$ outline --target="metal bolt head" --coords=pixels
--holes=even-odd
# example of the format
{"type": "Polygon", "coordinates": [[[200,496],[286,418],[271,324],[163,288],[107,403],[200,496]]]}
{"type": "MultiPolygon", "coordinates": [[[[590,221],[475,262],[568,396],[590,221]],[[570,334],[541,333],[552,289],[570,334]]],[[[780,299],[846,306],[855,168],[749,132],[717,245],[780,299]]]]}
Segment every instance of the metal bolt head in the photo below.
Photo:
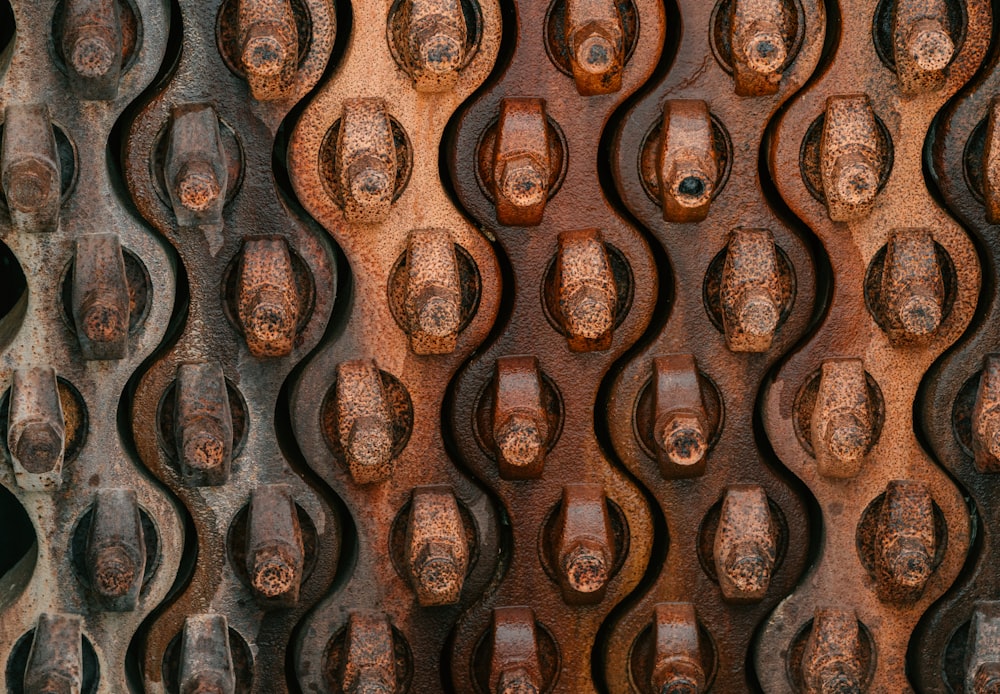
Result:
{"type": "Polygon", "coordinates": [[[108,27],[90,26],[81,29],[73,38],[72,44],[67,52],[67,59],[77,74],[85,78],[96,79],[106,76],[121,60],[121,54],[116,45],[118,43],[108,27]]]}
{"type": "Polygon", "coordinates": [[[437,27],[436,31],[421,34],[415,41],[416,57],[421,68],[438,75],[446,75],[459,69],[464,61],[464,44],[458,37],[437,27]]]}
{"type": "Polygon", "coordinates": [[[762,288],[747,290],[739,306],[737,320],[742,331],[756,337],[771,335],[776,331],[780,314],[780,310],[769,292],[762,288]]]}
{"type": "Polygon", "coordinates": [[[532,157],[525,155],[513,157],[503,164],[499,179],[500,183],[499,188],[502,195],[516,207],[530,207],[539,205],[545,201],[547,196],[548,174],[532,157]]]}
{"type": "Polygon", "coordinates": [[[392,458],[392,437],[390,429],[386,426],[382,419],[371,415],[362,415],[355,420],[349,435],[347,445],[347,452],[350,459],[357,462],[359,467],[370,469],[377,479],[383,479],[378,471],[388,468],[390,462],[392,458]]]}
{"type": "Polygon", "coordinates": [[[954,43],[947,31],[943,28],[940,22],[933,19],[925,18],[914,23],[906,38],[906,46],[914,63],[923,71],[930,72],[943,70],[951,61],[954,55],[955,48],[954,43]]]}
{"type": "Polygon", "coordinates": [[[193,212],[204,212],[213,206],[217,201],[221,192],[221,187],[212,165],[208,161],[200,160],[191,160],[182,165],[174,181],[176,196],[179,202],[187,209],[193,212]]]}
{"type": "Polygon", "coordinates": [[[572,545],[562,558],[562,567],[567,579],[568,585],[577,592],[587,594],[594,593],[602,589],[608,581],[610,573],[610,558],[605,549],[595,542],[580,540],[572,545]]]}
{"type": "Polygon", "coordinates": [[[59,431],[53,424],[45,421],[33,421],[27,423],[22,430],[17,442],[15,452],[17,458],[26,471],[33,474],[38,474],[52,471],[60,462],[63,455],[63,432],[59,431]]]}
{"type": "Polygon", "coordinates": [[[676,413],[670,417],[661,428],[659,434],[659,442],[667,456],[675,465],[684,466],[692,466],[700,462],[706,454],[708,449],[708,442],[705,430],[698,417],[682,413],[676,413]]]}
{"type": "Polygon", "coordinates": [[[767,589],[770,582],[773,561],[764,556],[757,545],[751,543],[746,545],[737,544],[732,547],[725,560],[723,570],[738,590],[745,594],[756,594],[767,589]]]}
{"type": "Polygon", "coordinates": [[[879,172],[867,158],[854,153],[845,153],[836,160],[836,193],[843,202],[850,205],[865,205],[871,202],[877,193],[879,181],[879,172]]]}
{"type": "Polygon", "coordinates": [[[933,572],[932,557],[930,557],[925,546],[921,543],[909,538],[898,539],[899,548],[893,555],[888,567],[889,572],[897,583],[905,587],[919,589],[923,587],[933,572]]]}
{"type": "Polygon", "coordinates": [[[465,575],[463,564],[455,554],[453,546],[449,543],[429,541],[421,550],[413,566],[413,573],[420,584],[422,591],[433,598],[433,604],[451,604],[458,601],[465,575]]]}
{"type": "Polygon", "coordinates": [[[832,455],[839,460],[845,462],[858,460],[864,456],[867,451],[870,436],[867,428],[861,420],[853,414],[848,412],[839,412],[831,415],[825,430],[827,447],[832,455]]]}
{"type": "Polygon", "coordinates": [[[443,338],[457,332],[461,319],[461,307],[451,292],[435,286],[428,286],[415,300],[416,307],[415,316],[418,329],[429,336],[443,338]]]}
{"type": "Polygon", "coordinates": [[[109,546],[101,549],[97,554],[94,571],[94,578],[98,592],[102,595],[109,598],[120,597],[128,593],[132,587],[136,576],[136,567],[131,556],[121,546],[109,546]]]}
{"type": "Polygon", "coordinates": [[[293,47],[279,39],[284,30],[280,25],[267,22],[256,22],[247,31],[244,38],[241,55],[241,59],[245,68],[260,76],[277,76],[281,74],[287,64],[294,56],[290,55],[290,51],[293,47]]]}
{"type": "Polygon", "coordinates": [[[742,47],[743,52],[750,67],[757,72],[763,74],[772,74],[778,71],[784,64],[787,58],[787,48],[785,40],[779,28],[770,22],[759,22],[753,29],[751,34],[744,43],[742,47]]]}
{"type": "Polygon", "coordinates": [[[390,175],[381,166],[367,166],[366,157],[362,157],[355,165],[350,167],[349,173],[350,179],[350,197],[360,206],[376,206],[391,198],[393,182],[390,175]]]}
{"type": "Polygon", "coordinates": [[[577,65],[584,71],[590,74],[597,75],[603,74],[612,68],[615,64],[618,51],[615,42],[596,30],[588,32],[579,32],[584,35],[576,43],[575,56],[577,65]]]}
{"type": "Polygon", "coordinates": [[[513,413],[506,420],[495,435],[496,443],[501,454],[506,462],[517,467],[526,467],[537,461],[544,451],[545,442],[540,428],[534,417],[524,413],[513,413]]]}
{"type": "Polygon", "coordinates": [[[83,308],[81,314],[80,330],[91,342],[100,343],[109,343],[119,339],[122,334],[128,328],[125,324],[127,319],[119,307],[100,300],[89,301],[83,308]]]}
{"type": "Polygon", "coordinates": [[[9,205],[19,211],[25,213],[36,213],[46,207],[59,189],[55,172],[41,161],[34,158],[26,158],[11,164],[4,177],[4,192],[9,205]]]}
{"type": "Polygon", "coordinates": [[[260,593],[264,598],[273,599],[290,592],[298,579],[294,565],[282,553],[273,548],[258,551],[254,558],[251,581],[256,591],[260,593]]]}
{"type": "Polygon", "coordinates": [[[220,432],[211,430],[206,426],[207,422],[203,422],[201,428],[185,428],[182,434],[182,458],[187,466],[200,470],[213,470],[225,464],[227,454],[225,442],[221,439],[220,432]]]}
{"type": "Polygon", "coordinates": [[[918,336],[928,335],[936,331],[942,320],[942,307],[939,301],[932,295],[918,293],[907,299],[899,308],[899,319],[903,327],[908,333],[918,336]]]}

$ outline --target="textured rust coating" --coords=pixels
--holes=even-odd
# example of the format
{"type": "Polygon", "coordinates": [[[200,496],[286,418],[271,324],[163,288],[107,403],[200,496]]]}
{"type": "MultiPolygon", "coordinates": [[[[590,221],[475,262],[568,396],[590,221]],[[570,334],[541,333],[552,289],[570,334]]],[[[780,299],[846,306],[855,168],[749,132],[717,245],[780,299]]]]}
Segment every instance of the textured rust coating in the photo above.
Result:
{"type": "MultiPolygon", "coordinates": [[[[463,692],[594,692],[592,652],[600,626],[615,605],[634,588],[646,567],[653,538],[649,508],[632,481],[605,456],[594,432],[594,410],[600,385],[610,367],[648,326],[658,285],[644,236],[608,203],[599,175],[606,160],[599,140],[612,112],[649,77],[663,47],[664,18],[660,2],[617,3],[623,48],[620,88],[586,96],[571,60],[578,48],[609,43],[615,36],[596,24],[590,38],[577,31],[575,47],[566,38],[581,10],[607,12],[604,3],[517,3],[512,53],[493,83],[465,107],[455,130],[448,163],[459,200],[501,244],[512,272],[511,303],[491,341],[458,375],[450,408],[451,429],[464,463],[498,494],[507,511],[512,555],[504,577],[460,620],[449,660],[454,688],[463,692]],[[528,451],[543,449],[544,463],[533,452],[525,474],[516,474],[496,450],[499,409],[511,406],[505,391],[513,356],[523,360],[519,369],[536,371],[542,412],[530,404],[521,425],[528,451]],[[529,608],[534,621],[540,670],[510,668],[503,671],[503,685],[498,691],[484,642],[498,613],[507,607],[529,608]],[[573,507],[583,503],[587,515],[578,520],[573,507]],[[577,539],[576,523],[588,530],[577,539]]],[[[527,386],[522,394],[536,399],[527,386]]]]}
{"type": "Polygon", "coordinates": [[[467,21],[460,57],[451,53],[462,33],[450,2],[376,0],[352,5],[352,31],[339,62],[302,113],[289,141],[289,173],[298,197],[343,250],[352,271],[350,293],[337,329],[303,370],[291,394],[291,420],[304,457],[343,500],[355,524],[357,553],[335,588],[303,624],[295,644],[294,665],[300,686],[309,692],[430,692],[444,690],[444,648],[456,619],[495,578],[499,559],[497,514],[489,497],[454,465],[442,431],[441,415],[446,389],[456,370],[490,332],[501,295],[499,269],[488,240],[456,209],[440,179],[439,148],[455,108],[479,86],[491,70],[499,48],[500,6],[493,0],[462,3],[467,21]],[[359,680],[349,673],[371,672],[359,680]]]}
{"type": "MultiPolygon", "coordinates": [[[[779,191],[794,213],[816,233],[836,273],[826,313],[810,339],[782,366],[768,386],[762,405],[764,428],[780,460],[811,488],[823,513],[823,550],[803,583],[776,609],[761,636],[756,661],[764,690],[777,693],[799,691],[792,662],[807,622],[830,608],[852,614],[864,628],[844,627],[864,656],[864,667],[850,667],[850,686],[869,692],[910,692],[906,659],[911,632],[921,616],[958,576],[970,542],[969,516],[960,491],[921,446],[913,427],[914,401],[927,368],[962,334],[972,317],[981,281],[974,245],[929,193],[922,169],[925,135],[936,112],[975,72],[984,56],[991,23],[989,2],[964,2],[964,40],[947,66],[940,89],[911,94],[904,89],[899,61],[894,71],[879,55],[886,55],[885,34],[872,31],[884,21],[887,7],[870,0],[841,2],[841,32],[828,66],[791,104],[776,127],[769,164],[779,191]],[[869,429],[862,416],[844,429],[852,451],[868,450],[849,481],[824,475],[815,435],[804,435],[822,402],[812,397],[818,370],[826,376],[829,359],[857,359],[863,369],[871,429],[867,447],[859,434],[869,429]],[[901,305],[891,295],[907,281],[892,265],[908,261],[898,255],[899,232],[914,229],[931,233],[940,268],[947,268],[947,294],[937,329],[902,345],[888,315],[901,305]],[[839,214],[830,204],[832,191],[848,204],[839,214]]],[[[861,398],[861,374],[852,377],[856,414],[861,398]]],[[[900,1],[896,8],[932,6],[900,1]]]]}
{"type": "MultiPolygon", "coordinates": [[[[229,648],[239,692],[281,692],[287,690],[286,653],[294,626],[331,585],[339,549],[339,522],[329,502],[288,458],[277,438],[276,405],[284,379],[320,340],[332,310],[335,282],[331,253],[324,232],[300,213],[277,186],[271,164],[277,130],[293,106],[311,89],[324,69],[334,38],[333,4],[327,0],[307,1],[309,40],[297,58],[291,82],[280,98],[261,99],[253,77],[242,70],[242,37],[236,9],[261,13],[255,26],[271,32],[271,10],[280,11],[279,3],[216,2],[183,1],[178,19],[184,27],[179,57],[171,72],[137,112],[125,141],[125,177],[137,209],[175,248],[186,273],[190,303],[183,322],[137,383],[131,413],[137,450],[145,465],[180,498],[190,514],[196,534],[198,559],[172,600],[149,626],[141,658],[143,685],[147,692],[177,691],[189,664],[181,646],[189,615],[217,615],[213,649],[229,648]],[[170,190],[194,163],[219,187],[219,199],[193,215],[182,200],[198,201],[170,190]]],[[[226,692],[231,685],[205,684],[226,692]]]]}
{"type": "Polygon", "coordinates": [[[637,353],[619,368],[606,404],[607,423],[616,454],[654,496],[664,514],[669,538],[664,559],[651,569],[649,586],[613,620],[601,653],[609,690],[614,693],[660,694],[648,676],[658,605],[688,605],[684,618],[699,636],[698,676],[685,674],[675,691],[745,692],[756,686],[746,667],[753,632],[801,576],[809,547],[809,522],[802,494],[773,469],[771,456],[756,442],[754,403],[766,373],[803,335],[814,311],[815,285],[812,256],[797,227],[778,214],[761,181],[760,151],[767,124],[786,100],[809,79],[820,58],[827,23],[822,2],[780,2],[781,22],[776,22],[773,2],[679,3],[681,32],[671,68],[626,113],[613,143],[612,164],[621,199],[667,250],[671,272],[669,312],[637,353]],[[774,72],[748,74],[749,60],[740,66],[738,52],[754,46],[775,48],[781,36],[786,55],[774,72]],[[755,523],[737,522],[733,513],[742,504],[755,523]]]}
{"type": "Polygon", "coordinates": [[[977,684],[977,658],[991,659],[998,641],[992,628],[977,634],[987,620],[995,620],[995,608],[989,603],[1000,594],[1000,579],[994,567],[1000,552],[998,544],[996,490],[992,410],[998,333],[997,268],[998,251],[992,187],[996,177],[996,150],[993,144],[996,105],[993,99],[1000,83],[996,42],[987,65],[941,115],[930,160],[942,197],[975,237],[983,264],[983,289],[976,318],[962,340],[929,371],[918,420],[934,453],[961,485],[974,518],[975,544],[961,576],[949,592],[929,609],[916,630],[910,646],[914,680],[921,689],[932,694],[989,691],[988,680],[996,678],[995,666],[987,667],[981,682],[977,684]]]}
{"type": "MultiPolygon", "coordinates": [[[[0,384],[4,401],[0,480],[30,519],[36,542],[26,558],[4,576],[0,615],[0,691],[83,692],[100,682],[100,692],[126,691],[126,655],[147,616],[164,600],[175,579],[184,543],[182,515],[168,494],[143,473],[119,424],[119,410],[130,379],[165,336],[174,304],[175,270],[163,245],[125,202],[109,142],[123,111],[153,82],[165,54],[168,32],[168,4],[157,0],[134,0],[120,19],[121,35],[102,46],[101,30],[115,27],[119,2],[33,0],[10,3],[17,34],[4,53],[0,97],[4,110],[2,172],[5,203],[0,211],[0,238],[17,260],[0,270],[6,282],[19,264],[27,286],[18,311],[5,315],[0,328],[0,384]],[[117,55],[107,55],[113,88],[103,95],[84,94],[73,76],[77,67],[96,75],[106,46],[117,55]],[[133,37],[138,26],[145,38],[138,46],[133,37]],[[146,525],[140,540],[138,521],[146,525]]],[[[4,547],[15,546],[17,530],[4,527],[4,547]]]]}

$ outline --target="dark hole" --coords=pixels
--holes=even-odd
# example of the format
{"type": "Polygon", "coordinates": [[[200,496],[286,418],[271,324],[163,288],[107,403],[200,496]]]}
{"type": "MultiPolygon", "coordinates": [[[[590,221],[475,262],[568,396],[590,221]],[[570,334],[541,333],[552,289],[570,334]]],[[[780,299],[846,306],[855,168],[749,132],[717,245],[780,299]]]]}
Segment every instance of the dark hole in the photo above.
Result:
{"type": "Polygon", "coordinates": [[[32,523],[25,510],[17,500],[15,496],[5,488],[0,487],[0,527],[4,527],[4,550],[0,555],[0,577],[16,565],[31,549],[36,539],[32,523]]]}
{"type": "Polygon", "coordinates": [[[690,197],[700,197],[705,192],[705,185],[701,178],[694,176],[688,176],[682,180],[678,188],[679,194],[690,197]]]}
{"type": "Polygon", "coordinates": [[[14,13],[9,3],[5,0],[0,0],[0,53],[1,55],[13,40],[16,30],[14,13]]]}
{"type": "MultiPolygon", "coordinates": [[[[0,242],[0,322],[7,316],[20,300],[26,289],[26,279],[19,263],[10,249],[4,244],[0,242]]],[[[2,26],[2,17],[0,17],[0,26],[2,26]]]]}

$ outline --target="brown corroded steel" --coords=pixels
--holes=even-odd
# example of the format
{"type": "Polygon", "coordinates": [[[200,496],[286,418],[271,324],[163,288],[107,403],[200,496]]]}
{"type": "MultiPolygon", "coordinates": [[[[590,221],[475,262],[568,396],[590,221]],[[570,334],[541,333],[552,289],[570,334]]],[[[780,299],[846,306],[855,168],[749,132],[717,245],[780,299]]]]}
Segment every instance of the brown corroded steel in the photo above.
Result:
{"type": "Polygon", "coordinates": [[[147,0],[126,3],[34,1],[10,3],[18,31],[4,56],[0,100],[4,116],[1,163],[6,201],[0,210],[0,237],[19,263],[28,285],[17,309],[5,315],[0,326],[0,429],[0,480],[30,517],[37,543],[28,555],[5,577],[0,607],[0,689],[7,691],[73,691],[99,683],[100,692],[127,692],[126,655],[144,620],[164,600],[175,579],[184,540],[181,514],[167,493],[142,473],[118,427],[120,399],[134,373],[165,336],[174,302],[175,272],[164,246],[123,200],[106,145],[123,110],[153,81],[165,53],[169,16],[167,3],[147,0]],[[125,14],[109,41],[119,47],[112,58],[120,64],[109,93],[79,95],[64,50],[69,45],[84,62],[93,45],[85,27],[116,28],[66,16],[79,11],[101,13],[110,7],[125,14]],[[82,342],[113,335],[115,359],[92,362],[82,342]],[[146,36],[140,46],[133,39],[138,29],[146,36]]]}
{"type": "Polygon", "coordinates": [[[625,364],[612,385],[606,416],[614,448],[626,465],[652,492],[666,518],[669,543],[663,564],[652,569],[653,583],[615,620],[602,653],[609,691],[660,694],[649,681],[650,662],[674,656],[660,650],[654,635],[663,611],[690,604],[687,617],[702,635],[699,691],[742,692],[754,686],[746,665],[753,633],[778,601],[792,589],[804,568],[809,546],[809,526],[803,495],[775,471],[767,453],[758,448],[754,430],[756,392],[770,367],[802,336],[815,309],[814,262],[800,231],[776,214],[760,183],[759,160],[762,137],[773,114],[811,75],[819,60],[826,29],[824,5],[817,2],[780,2],[781,22],[775,22],[775,5],[767,2],[700,3],[680,2],[682,30],[674,64],[657,85],[628,111],[615,141],[614,168],[623,201],[667,249],[673,280],[670,314],[649,343],[625,364]],[[780,48],[785,54],[779,65],[759,62],[780,48]],[[748,47],[758,71],[749,75],[748,47]]]}
{"type": "Polygon", "coordinates": [[[460,612],[478,598],[497,573],[499,524],[490,497],[458,469],[447,450],[441,426],[442,402],[453,374],[491,329],[500,297],[500,272],[488,240],[456,209],[440,180],[439,151],[443,135],[456,107],[479,86],[491,70],[499,48],[501,13],[496,0],[378,0],[353,5],[352,31],[339,64],[302,113],[289,142],[289,173],[299,198],[342,248],[353,272],[350,298],[339,328],[303,370],[291,395],[292,424],[306,459],[344,501],[355,523],[357,555],[336,588],[303,624],[295,645],[294,669],[303,690],[320,692],[442,691],[444,645],[460,612]]]}
{"type": "Polygon", "coordinates": [[[919,421],[933,451],[959,482],[975,511],[975,552],[971,552],[962,576],[941,600],[931,607],[917,629],[910,647],[915,681],[921,690],[934,693],[977,691],[965,685],[974,678],[975,651],[985,656],[1000,645],[993,629],[976,636],[979,605],[1000,598],[1000,580],[994,567],[1000,554],[995,475],[997,460],[996,396],[1000,305],[996,297],[998,245],[993,187],[1000,179],[995,159],[1000,152],[993,143],[998,104],[993,97],[1000,88],[1000,59],[994,44],[989,63],[943,113],[931,159],[937,183],[946,202],[975,236],[983,263],[983,289],[975,321],[956,346],[929,371],[919,421]]]}
{"type": "Polygon", "coordinates": [[[564,30],[577,11],[607,12],[602,2],[519,3],[516,8],[516,49],[494,83],[467,106],[460,117],[449,154],[450,172],[460,201],[502,244],[512,271],[511,304],[493,341],[460,372],[450,407],[451,428],[464,463],[499,495],[509,518],[510,559],[503,579],[459,622],[450,662],[454,688],[463,692],[594,692],[592,653],[599,628],[613,608],[634,588],[646,568],[653,540],[650,510],[635,485],[603,453],[594,432],[594,409],[600,384],[614,360],[636,341],[650,318],[658,284],[654,266],[643,235],[610,206],[601,187],[601,132],[615,108],[650,75],[663,47],[664,15],[660,2],[615,3],[613,15],[621,23],[623,59],[620,89],[581,90],[580,67],[572,65],[582,43],[601,44],[615,35],[595,23],[591,37],[571,45],[564,30]],[[497,653],[525,651],[498,640],[511,638],[503,622],[512,608],[520,610],[518,633],[534,632],[537,668],[497,662],[497,653]]]}
{"type": "Polygon", "coordinates": [[[776,609],[762,633],[755,659],[763,687],[770,692],[801,691],[803,676],[815,690],[812,668],[798,656],[803,646],[813,659],[835,658],[840,640],[818,642],[806,633],[834,610],[854,613],[851,685],[868,692],[908,691],[906,654],[911,632],[923,613],[956,579],[969,545],[969,516],[960,491],[921,446],[913,429],[913,403],[925,371],[964,330],[972,317],[980,284],[979,265],[971,239],[929,194],[922,170],[924,139],[935,112],[975,73],[985,53],[991,25],[989,2],[962,2],[963,20],[947,29],[958,48],[944,70],[943,84],[936,90],[912,92],[904,66],[885,62],[893,50],[892,37],[904,25],[918,32],[921,20],[900,14],[935,4],[898,2],[894,9],[870,0],[841,2],[841,32],[826,70],[794,100],[776,127],[769,165],[781,196],[818,236],[836,274],[826,314],[812,337],[777,372],[762,403],[765,431],[781,461],[808,485],[820,505],[824,526],[822,551],[803,584],[776,609]],[[818,400],[831,364],[845,359],[864,370],[866,397],[860,397],[861,374],[848,380],[853,397],[818,400]],[[824,474],[816,447],[824,446],[855,464],[849,479],[824,474]],[[812,417],[826,418],[827,442],[818,441],[812,417]],[[847,203],[864,203],[845,211],[829,204],[833,190],[847,203]],[[945,286],[943,303],[933,278],[940,271],[945,286]],[[924,250],[928,233],[934,244],[934,259],[924,250]],[[841,399],[840,414],[821,409],[841,399]]]}
{"type": "MultiPolygon", "coordinates": [[[[273,692],[286,690],[285,653],[295,624],[330,587],[339,550],[339,523],[330,503],[286,456],[276,430],[276,402],[289,372],[320,340],[333,306],[335,279],[331,252],[323,231],[303,216],[276,186],[271,162],[277,130],[292,107],[316,83],[326,64],[334,38],[333,4],[327,0],[298,3],[296,72],[282,98],[255,99],[261,95],[244,77],[247,38],[241,10],[264,11],[282,4],[227,1],[181,3],[183,39],[175,69],[135,116],[126,143],[125,176],[136,207],[176,249],[186,272],[190,300],[186,318],[169,347],[159,354],[137,384],[131,415],[137,449],[145,465],[179,497],[191,515],[199,556],[181,590],[149,626],[141,656],[143,687],[150,692],[176,691],[197,663],[187,663],[185,618],[199,614],[218,615],[230,643],[212,646],[231,650],[237,691],[273,692]]],[[[249,28],[252,40],[285,42],[280,25],[263,16],[249,28]]]]}

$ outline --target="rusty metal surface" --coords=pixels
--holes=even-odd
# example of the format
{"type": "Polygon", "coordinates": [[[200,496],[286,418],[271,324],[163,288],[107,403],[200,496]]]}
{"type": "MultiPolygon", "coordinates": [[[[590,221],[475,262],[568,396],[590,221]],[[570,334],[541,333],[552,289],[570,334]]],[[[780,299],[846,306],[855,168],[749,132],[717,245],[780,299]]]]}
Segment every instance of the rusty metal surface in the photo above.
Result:
{"type": "Polygon", "coordinates": [[[448,156],[452,182],[463,205],[497,238],[510,266],[509,306],[491,343],[460,372],[449,409],[451,429],[464,463],[500,497],[509,519],[509,552],[501,581],[461,619],[453,641],[450,668],[457,692],[594,692],[592,652],[598,630],[612,608],[634,589],[646,567],[653,538],[650,511],[638,489],[603,453],[593,430],[597,391],[611,364],[639,337],[649,321],[658,285],[646,240],[608,202],[600,183],[602,131],[614,109],[650,75],[663,45],[664,9],[656,2],[569,2],[521,3],[516,6],[516,48],[496,80],[462,111],[448,156]]]}
{"type": "Polygon", "coordinates": [[[805,566],[810,539],[804,496],[790,485],[754,439],[755,396],[769,368],[801,338],[814,311],[815,287],[813,260],[799,229],[777,215],[760,184],[758,166],[764,131],[777,109],[806,82],[819,60],[826,28],[823,3],[757,3],[736,1],[716,4],[680,2],[681,36],[670,71],[628,112],[615,141],[615,179],[624,201],[667,249],[673,285],[668,318],[651,341],[617,374],[607,406],[608,425],[616,451],[627,466],[653,493],[666,517],[668,540],[666,559],[654,570],[655,582],[616,620],[603,654],[611,692],[684,691],[683,682],[697,681],[697,691],[742,692],[755,685],[747,666],[753,634],[778,602],[794,588],[805,566]],[[693,653],[687,641],[658,638],[664,629],[688,631],[695,640],[693,653]],[[681,669],[661,665],[676,661],[688,664],[681,669]]]}
{"type": "Polygon", "coordinates": [[[921,168],[923,144],[933,115],[976,71],[986,50],[991,21],[987,2],[962,2],[958,22],[941,3],[903,2],[888,4],[854,0],[840,4],[841,33],[825,69],[792,103],[777,126],[769,162],[779,193],[818,236],[836,274],[825,317],[815,333],[779,370],[763,401],[763,417],[768,436],[782,462],[808,485],[822,509],[824,528],[820,557],[798,589],[776,609],[763,632],[755,660],[765,691],[829,691],[831,687],[876,692],[910,690],[904,659],[912,628],[929,606],[956,579],[969,545],[969,517],[960,491],[920,445],[913,429],[913,402],[925,370],[968,326],[979,291],[979,266],[971,239],[928,193],[921,168]]]}
{"type": "Polygon", "coordinates": [[[140,0],[122,9],[118,3],[54,2],[12,2],[18,28],[0,86],[4,118],[0,170],[4,201],[0,219],[0,237],[14,254],[28,282],[18,306],[3,319],[0,373],[4,411],[0,480],[31,518],[37,544],[3,580],[0,610],[0,687],[5,691],[126,691],[125,654],[145,618],[162,602],[175,578],[183,542],[182,518],[173,500],[141,471],[117,429],[118,402],[128,380],[164,337],[174,302],[175,267],[155,233],[135,217],[119,195],[107,149],[108,138],[122,112],[153,80],[164,54],[168,19],[166,3],[140,0]],[[60,44],[50,53],[54,22],[60,44]],[[93,49],[107,60],[91,60],[93,49]]]}
{"type": "Polygon", "coordinates": [[[500,299],[500,277],[494,253],[485,237],[455,208],[441,182],[438,161],[442,136],[455,108],[479,86],[492,68],[500,42],[500,5],[490,0],[381,0],[353,5],[352,33],[338,64],[304,111],[289,141],[289,170],[298,197],[344,250],[353,277],[339,327],[304,369],[292,394],[291,413],[297,439],[311,465],[345,502],[353,520],[357,553],[335,588],[305,622],[295,644],[294,669],[302,688],[312,692],[443,691],[445,644],[456,619],[496,577],[499,555],[498,517],[491,498],[455,466],[441,431],[442,402],[453,374],[490,331],[500,299]]]}
{"type": "Polygon", "coordinates": [[[1000,63],[993,4],[978,0],[171,0],[0,0],[0,666],[0,690],[8,694],[65,692],[574,693],[1000,691],[1000,609],[992,477],[1000,468],[1000,373],[995,224],[1000,223],[1000,63]]]}
{"type": "Polygon", "coordinates": [[[183,501],[196,530],[197,558],[183,584],[148,629],[141,660],[145,691],[242,691],[275,692],[287,689],[286,650],[294,626],[328,589],[333,577],[340,543],[338,519],[325,495],[286,457],[276,433],[276,408],[280,388],[294,366],[320,341],[333,306],[335,280],[331,250],[321,230],[298,211],[276,185],[271,166],[276,131],[288,112],[320,78],[335,37],[333,7],[327,0],[309,0],[293,13],[287,3],[181,2],[184,33],[177,65],[132,121],[125,152],[128,188],[139,210],[175,248],[184,267],[190,301],[179,333],[148,367],[137,386],[131,414],[137,449],[147,467],[183,501]],[[298,46],[294,73],[287,84],[284,66],[275,71],[255,62],[258,41],[271,62],[298,46]],[[288,41],[287,28],[293,22],[297,41],[288,41]]]}
{"type": "Polygon", "coordinates": [[[994,378],[997,336],[995,195],[992,191],[996,175],[994,161],[997,151],[992,143],[996,106],[992,100],[999,80],[995,46],[988,66],[945,111],[937,128],[932,157],[936,181],[947,203],[974,235],[983,257],[983,291],[979,311],[971,328],[955,346],[929,373],[920,419],[932,448],[970,497],[976,539],[966,570],[947,595],[930,609],[917,630],[911,649],[921,655],[912,660],[916,665],[914,676],[922,692],[987,692],[988,676],[978,689],[971,686],[980,666],[996,662],[996,635],[989,625],[997,619],[993,602],[1000,592],[995,565],[997,555],[995,486],[991,474],[996,470],[994,378]]]}

